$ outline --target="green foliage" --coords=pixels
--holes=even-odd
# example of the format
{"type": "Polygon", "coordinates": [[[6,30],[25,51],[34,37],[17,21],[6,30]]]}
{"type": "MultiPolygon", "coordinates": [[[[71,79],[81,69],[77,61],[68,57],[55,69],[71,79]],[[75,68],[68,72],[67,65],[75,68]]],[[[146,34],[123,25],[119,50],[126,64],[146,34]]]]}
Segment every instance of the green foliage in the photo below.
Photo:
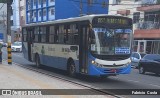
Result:
{"type": "Polygon", "coordinates": [[[160,0],[157,0],[157,4],[160,4],[160,0]]]}

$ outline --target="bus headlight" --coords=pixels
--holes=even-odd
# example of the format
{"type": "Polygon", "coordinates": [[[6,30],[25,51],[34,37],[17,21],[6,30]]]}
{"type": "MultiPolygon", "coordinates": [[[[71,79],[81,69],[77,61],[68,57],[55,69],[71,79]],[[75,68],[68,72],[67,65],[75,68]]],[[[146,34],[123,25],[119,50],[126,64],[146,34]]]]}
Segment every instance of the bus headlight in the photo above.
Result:
{"type": "Polygon", "coordinates": [[[103,65],[101,64],[99,64],[93,60],[90,62],[98,67],[103,67],[103,65]]]}

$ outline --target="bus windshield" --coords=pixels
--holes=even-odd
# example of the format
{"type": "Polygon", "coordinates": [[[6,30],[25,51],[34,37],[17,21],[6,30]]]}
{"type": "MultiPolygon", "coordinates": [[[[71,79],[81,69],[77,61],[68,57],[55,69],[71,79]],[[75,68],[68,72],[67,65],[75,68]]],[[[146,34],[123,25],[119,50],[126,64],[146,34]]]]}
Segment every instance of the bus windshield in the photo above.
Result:
{"type": "Polygon", "coordinates": [[[126,28],[128,29],[116,29],[100,28],[93,28],[93,31],[91,35],[91,45],[90,43],[91,51],[92,53],[98,55],[119,55],[130,54],[131,40],[132,29],[126,28]]]}

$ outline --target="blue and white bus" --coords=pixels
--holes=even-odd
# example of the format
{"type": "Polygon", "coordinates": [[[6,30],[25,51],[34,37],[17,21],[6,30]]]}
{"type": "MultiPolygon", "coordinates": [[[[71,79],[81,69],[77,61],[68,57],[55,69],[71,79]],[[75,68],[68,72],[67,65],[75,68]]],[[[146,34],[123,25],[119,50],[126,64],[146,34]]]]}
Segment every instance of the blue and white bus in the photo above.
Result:
{"type": "Polygon", "coordinates": [[[89,75],[94,76],[100,76],[102,77],[112,75],[125,74],[129,74],[131,70],[130,62],[131,48],[133,34],[132,29],[132,19],[125,17],[120,16],[100,15],[88,15],[80,17],[58,20],[49,22],[30,24],[27,25],[22,28],[23,32],[22,35],[23,45],[23,53],[25,58],[30,61],[35,62],[37,67],[43,66],[44,65],[52,67],[59,69],[68,71],[69,75],[73,76],[77,73],[89,75]]]}

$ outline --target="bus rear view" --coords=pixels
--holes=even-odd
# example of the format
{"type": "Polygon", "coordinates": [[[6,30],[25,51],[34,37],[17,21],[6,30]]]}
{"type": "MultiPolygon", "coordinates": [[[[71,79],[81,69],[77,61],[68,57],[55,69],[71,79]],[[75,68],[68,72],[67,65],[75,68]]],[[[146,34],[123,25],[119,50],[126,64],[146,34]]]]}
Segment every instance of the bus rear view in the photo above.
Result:
{"type": "Polygon", "coordinates": [[[90,33],[90,40],[89,44],[90,48],[88,53],[89,57],[89,74],[92,75],[105,76],[123,74],[129,74],[131,70],[130,61],[131,49],[132,35],[132,20],[128,18],[115,16],[103,16],[101,17],[97,17],[93,18],[92,23],[92,27],[90,33]]]}

